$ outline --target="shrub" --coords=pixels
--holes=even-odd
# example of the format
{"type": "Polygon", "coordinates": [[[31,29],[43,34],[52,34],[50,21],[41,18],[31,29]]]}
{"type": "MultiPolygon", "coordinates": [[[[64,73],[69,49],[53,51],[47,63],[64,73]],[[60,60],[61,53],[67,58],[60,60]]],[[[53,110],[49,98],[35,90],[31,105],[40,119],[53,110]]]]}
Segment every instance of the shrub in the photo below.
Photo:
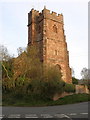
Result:
{"type": "Polygon", "coordinates": [[[90,92],[90,84],[87,85],[87,86],[90,92]]]}
{"type": "Polygon", "coordinates": [[[52,99],[55,93],[60,92],[58,93],[62,93],[64,91],[63,87],[64,88],[63,86],[65,85],[65,83],[62,79],[61,77],[63,76],[61,75],[60,71],[57,71],[59,70],[54,67],[48,67],[45,72],[42,84],[42,94],[45,94],[43,95],[47,97],[45,98],[49,98],[52,99]]]}
{"type": "Polygon", "coordinates": [[[77,85],[78,83],[78,79],[77,79],[74,77],[72,77],[72,83],[77,85]]]}
{"type": "Polygon", "coordinates": [[[64,82],[62,81],[57,82],[59,81],[55,81],[51,80],[53,81],[48,82],[50,81],[44,83],[44,85],[42,89],[42,95],[46,97],[44,98],[52,99],[56,92],[57,93],[62,93],[64,91],[63,87],[64,89],[63,85],[64,87],[64,82]]]}
{"type": "MultiPolygon", "coordinates": [[[[10,68],[10,72],[13,71],[11,75],[9,74],[11,78],[9,79],[11,80],[4,80],[3,85],[3,89],[7,91],[6,88],[6,87],[10,89],[12,94],[12,92],[16,94],[17,97],[20,96],[28,95],[35,96],[35,100],[37,98],[44,99],[44,98],[48,99],[52,99],[55,94],[58,93],[63,93],[64,91],[64,86],[65,86],[65,90],[65,91],[70,92],[74,92],[75,90],[74,86],[72,85],[66,84],[66,87],[65,84],[65,83],[62,79],[62,75],[60,71],[60,67],[59,66],[55,67],[55,66],[50,67],[49,65],[45,66],[42,63],[39,57],[39,53],[36,47],[35,46],[31,46],[33,47],[28,48],[27,52],[22,53],[19,57],[15,59],[13,65],[14,65],[13,70],[10,68]]],[[[6,76],[7,77],[4,70],[4,76],[6,76]]],[[[7,68],[11,67],[12,66],[7,67],[7,68]]]]}
{"type": "Polygon", "coordinates": [[[52,99],[55,93],[60,92],[58,93],[62,93],[64,91],[63,87],[64,89],[65,82],[62,80],[61,76],[60,71],[57,71],[55,67],[50,67],[46,69],[45,69],[44,73],[42,77],[41,76],[33,77],[35,78],[31,80],[30,84],[28,84],[27,90],[28,88],[28,93],[36,96],[40,96],[40,98],[48,99],[52,99]]]}
{"type": "Polygon", "coordinates": [[[65,92],[71,93],[69,92],[75,92],[75,85],[71,84],[68,84],[66,83],[64,88],[65,92]]]}

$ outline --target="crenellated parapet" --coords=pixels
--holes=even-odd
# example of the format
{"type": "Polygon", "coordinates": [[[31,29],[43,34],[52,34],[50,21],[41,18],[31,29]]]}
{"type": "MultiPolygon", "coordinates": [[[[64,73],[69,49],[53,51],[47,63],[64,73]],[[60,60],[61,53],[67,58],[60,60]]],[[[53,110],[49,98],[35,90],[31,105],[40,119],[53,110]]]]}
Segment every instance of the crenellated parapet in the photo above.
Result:
{"type": "Polygon", "coordinates": [[[50,19],[57,22],[63,23],[63,15],[61,14],[57,14],[57,13],[52,11],[52,12],[49,10],[45,8],[42,10],[42,12],[37,11],[37,10],[32,9],[28,14],[28,25],[30,25],[33,21],[35,23],[40,22],[43,18],[46,19],[50,19]]]}
{"type": "Polygon", "coordinates": [[[39,11],[32,9],[28,14],[28,25],[30,25],[33,21],[34,23],[37,22],[37,18],[39,15],[39,11]]]}
{"type": "Polygon", "coordinates": [[[63,15],[61,14],[57,14],[57,13],[52,11],[52,12],[49,10],[45,8],[42,10],[43,17],[44,16],[46,18],[55,20],[59,22],[63,21],[63,15]]]}

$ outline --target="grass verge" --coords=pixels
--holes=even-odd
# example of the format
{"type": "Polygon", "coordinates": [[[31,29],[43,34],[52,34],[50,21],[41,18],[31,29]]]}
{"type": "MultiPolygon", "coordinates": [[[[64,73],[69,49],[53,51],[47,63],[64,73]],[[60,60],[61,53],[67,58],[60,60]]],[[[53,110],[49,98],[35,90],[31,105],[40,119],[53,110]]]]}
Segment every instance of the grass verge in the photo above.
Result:
{"type": "Polygon", "coordinates": [[[38,99],[38,100],[35,99],[31,96],[27,96],[21,97],[23,96],[15,97],[14,95],[14,97],[10,95],[7,95],[3,96],[2,105],[5,106],[50,106],[59,105],[72,104],[81,102],[85,102],[90,101],[90,94],[86,94],[84,93],[82,94],[75,94],[67,96],[66,96],[55,101],[49,100],[38,99]]]}

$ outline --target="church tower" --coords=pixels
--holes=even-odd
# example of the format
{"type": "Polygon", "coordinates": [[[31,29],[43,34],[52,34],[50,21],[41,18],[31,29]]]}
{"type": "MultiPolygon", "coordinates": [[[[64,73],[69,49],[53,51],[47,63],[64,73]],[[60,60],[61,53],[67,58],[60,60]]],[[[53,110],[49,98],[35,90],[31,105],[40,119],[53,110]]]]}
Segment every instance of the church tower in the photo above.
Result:
{"type": "Polygon", "coordinates": [[[62,14],[58,14],[54,12],[50,13],[50,10],[44,8],[40,14],[40,12],[33,9],[28,13],[28,45],[32,45],[34,43],[38,44],[40,51],[40,57],[42,61],[46,64],[54,65],[58,67],[61,71],[63,76],[62,77],[63,80],[68,83],[72,83],[71,68],[70,70],[69,63],[69,52],[67,50],[66,35],[65,37],[64,31],[63,20],[63,16],[62,14]]]}

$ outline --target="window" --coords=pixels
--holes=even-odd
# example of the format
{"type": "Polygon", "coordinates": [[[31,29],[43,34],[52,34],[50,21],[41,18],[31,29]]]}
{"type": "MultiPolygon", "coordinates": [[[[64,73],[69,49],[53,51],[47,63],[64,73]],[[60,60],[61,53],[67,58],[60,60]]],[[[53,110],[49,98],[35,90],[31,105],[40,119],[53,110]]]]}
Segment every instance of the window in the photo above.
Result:
{"type": "Polygon", "coordinates": [[[41,33],[41,28],[42,27],[38,26],[38,33],[41,33]]]}
{"type": "Polygon", "coordinates": [[[55,24],[53,27],[53,30],[56,34],[57,32],[57,28],[55,24]]]}
{"type": "Polygon", "coordinates": [[[55,64],[57,65],[55,66],[57,70],[61,71],[61,66],[59,64],[55,64]]]}
{"type": "Polygon", "coordinates": [[[58,55],[58,51],[56,49],[55,51],[55,55],[58,55]]]}

